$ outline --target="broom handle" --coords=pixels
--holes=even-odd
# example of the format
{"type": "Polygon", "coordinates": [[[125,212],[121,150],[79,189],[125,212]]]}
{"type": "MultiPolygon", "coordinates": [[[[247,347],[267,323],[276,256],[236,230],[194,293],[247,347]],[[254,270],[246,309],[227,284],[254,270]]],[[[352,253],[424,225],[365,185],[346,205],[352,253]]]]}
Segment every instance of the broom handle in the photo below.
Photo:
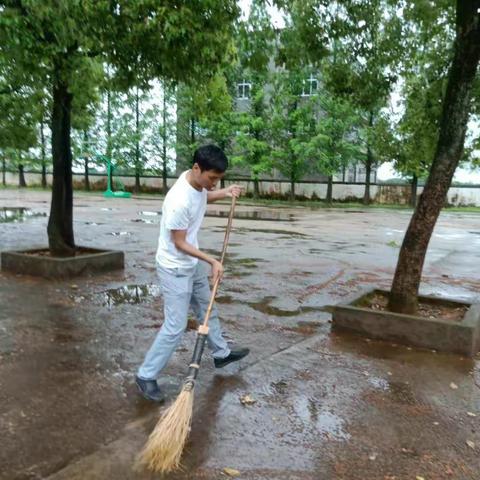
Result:
{"type": "MultiPolygon", "coordinates": [[[[236,204],[236,197],[232,195],[232,201],[227,225],[225,235],[221,257],[220,262],[223,266],[224,259],[226,254],[232,224],[234,212],[236,204]]],[[[199,327],[199,333],[203,329],[204,332],[207,327],[208,329],[208,323],[213,305],[220,281],[220,276],[215,282],[213,286],[209,304],[206,312],[203,324],[199,327]]]]}

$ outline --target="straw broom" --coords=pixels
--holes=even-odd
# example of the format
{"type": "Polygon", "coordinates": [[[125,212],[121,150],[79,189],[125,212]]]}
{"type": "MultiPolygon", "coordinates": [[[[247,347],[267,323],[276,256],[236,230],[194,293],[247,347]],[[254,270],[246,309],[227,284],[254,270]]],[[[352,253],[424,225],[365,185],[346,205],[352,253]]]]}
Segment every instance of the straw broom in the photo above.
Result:
{"type": "MultiPolygon", "coordinates": [[[[198,328],[194,351],[187,376],[185,380],[181,391],[174,403],[164,411],[144,447],[137,458],[137,467],[145,467],[153,472],[167,473],[178,468],[183,450],[190,431],[193,411],[194,389],[206,340],[209,331],[208,322],[220,281],[218,277],[213,286],[209,304],[203,322],[198,328]]],[[[220,263],[223,263],[228,243],[236,201],[236,197],[233,195],[224,241],[220,263]]]]}

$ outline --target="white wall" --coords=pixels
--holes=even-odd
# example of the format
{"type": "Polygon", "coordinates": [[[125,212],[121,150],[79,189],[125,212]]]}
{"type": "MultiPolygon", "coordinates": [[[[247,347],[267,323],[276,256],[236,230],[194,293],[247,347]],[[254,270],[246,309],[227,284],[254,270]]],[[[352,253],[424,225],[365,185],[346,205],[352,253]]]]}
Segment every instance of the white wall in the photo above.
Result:
{"type": "MultiPolygon", "coordinates": [[[[404,204],[408,203],[410,192],[410,185],[371,185],[370,193],[373,200],[379,203],[393,203],[404,204]]],[[[457,206],[480,206],[480,188],[468,187],[463,188],[457,187],[451,187],[448,192],[448,203],[457,206]]],[[[333,184],[333,200],[363,199],[364,184],[333,184]]],[[[296,195],[303,195],[310,198],[314,192],[318,198],[326,198],[327,184],[299,183],[295,185],[296,195]]],[[[263,181],[260,185],[260,193],[267,193],[288,194],[290,190],[289,182],[263,181]]],[[[160,190],[162,186],[162,178],[141,177],[140,185],[160,190]]],[[[25,173],[26,184],[39,186],[41,182],[41,175],[37,173],[25,173]]],[[[6,172],[6,181],[8,185],[18,186],[18,173],[6,172]]],[[[115,177],[113,179],[121,181],[124,185],[133,187],[135,181],[134,177],[115,177]]],[[[91,185],[100,182],[105,186],[106,176],[90,176],[91,185]]],[[[237,182],[247,187],[247,191],[253,192],[253,181],[248,181],[237,182]]],[[[83,174],[73,174],[73,182],[83,182],[83,174]]],[[[47,183],[51,185],[53,175],[47,175],[47,183]]],[[[168,179],[169,187],[174,183],[175,179],[168,179]]],[[[419,186],[418,192],[419,196],[423,189],[419,186]]]]}

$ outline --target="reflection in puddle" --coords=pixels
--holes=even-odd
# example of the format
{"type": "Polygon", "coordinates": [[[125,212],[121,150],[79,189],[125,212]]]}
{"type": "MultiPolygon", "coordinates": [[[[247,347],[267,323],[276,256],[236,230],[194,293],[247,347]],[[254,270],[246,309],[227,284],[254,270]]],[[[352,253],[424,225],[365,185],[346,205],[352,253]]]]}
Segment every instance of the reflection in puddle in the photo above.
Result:
{"type": "Polygon", "coordinates": [[[319,407],[318,400],[307,397],[297,397],[294,406],[295,411],[300,418],[309,426],[313,425],[318,429],[319,433],[338,440],[348,440],[351,436],[344,429],[344,425],[345,423],[343,419],[329,411],[322,411],[319,407]]]}
{"type": "Polygon", "coordinates": [[[45,213],[32,212],[29,208],[19,207],[4,207],[0,209],[0,223],[15,222],[22,221],[28,218],[42,217],[46,217],[48,215],[45,213]]]}
{"type": "MultiPolygon", "coordinates": [[[[236,211],[234,214],[234,218],[239,219],[244,219],[266,221],[284,221],[289,222],[294,221],[295,217],[293,214],[283,212],[279,211],[265,210],[254,210],[252,211],[236,211]]],[[[205,216],[212,217],[229,218],[229,211],[225,210],[207,210],[205,216]]]]}
{"type": "Polygon", "coordinates": [[[102,298],[103,305],[109,308],[123,304],[137,304],[145,302],[152,297],[156,297],[160,295],[160,286],[153,284],[147,284],[143,285],[126,285],[119,288],[107,290],[99,294],[102,298]]]}

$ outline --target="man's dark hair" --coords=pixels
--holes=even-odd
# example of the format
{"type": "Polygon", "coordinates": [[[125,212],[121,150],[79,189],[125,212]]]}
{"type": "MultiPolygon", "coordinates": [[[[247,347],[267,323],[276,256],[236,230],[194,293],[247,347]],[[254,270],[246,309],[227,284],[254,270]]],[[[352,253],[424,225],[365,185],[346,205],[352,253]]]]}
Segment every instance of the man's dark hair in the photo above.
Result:
{"type": "Polygon", "coordinates": [[[201,172],[208,170],[213,170],[219,173],[222,173],[226,171],[228,167],[228,160],[225,154],[222,149],[215,145],[211,144],[199,147],[194,153],[193,158],[193,164],[197,163],[199,165],[201,172]]]}

